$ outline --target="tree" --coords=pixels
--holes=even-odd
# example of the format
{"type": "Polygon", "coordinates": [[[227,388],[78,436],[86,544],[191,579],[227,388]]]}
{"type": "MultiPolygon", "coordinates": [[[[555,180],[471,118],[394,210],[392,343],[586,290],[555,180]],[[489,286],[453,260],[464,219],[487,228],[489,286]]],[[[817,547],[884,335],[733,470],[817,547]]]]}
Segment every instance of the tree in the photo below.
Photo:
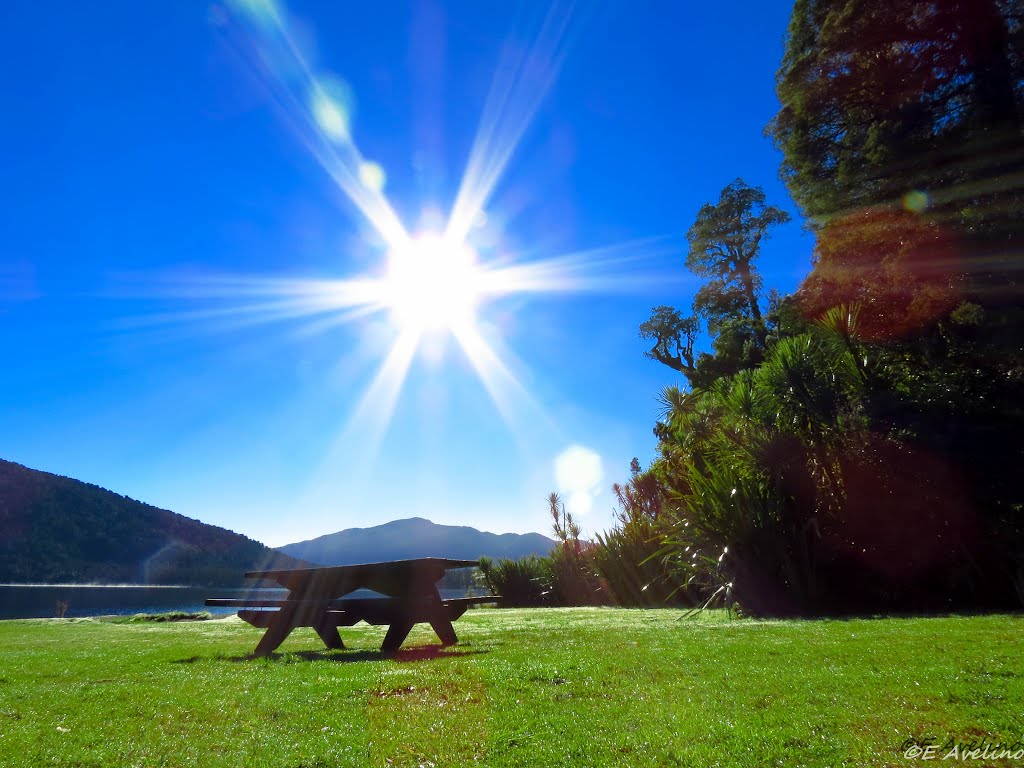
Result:
{"type": "Polygon", "coordinates": [[[768,129],[784,156],[782,175],[818,235],[814,269],[789,306],[801,305],[812,318],[831,306],[850,301],[861,305],[861,338],[885,345],[874,352],[888,363],[871,399],[872,418],[878,432],[908,435],[968,473],[973,503],[991,541],[1024,541],[1019,511],[1024,507],[1024,485],[1018,473],[1006,472],[1006,456],[1017,455],[1024,417],[1020,396],[1024,382],[1024,309],[1019,292],[1024,275],[1024,228],[1019,213],[1024,204],[1024,4],[1021,0],[919,0],[897,4],[880,0],[796,0],[776,85],[781,107],[768,129]]]}
{"type": "Polygon", "coordinates": [[[687,316],[670,306],[655,307],[649,320],[640,326],[640,337],[654,343],[647,356],[685,374],[692,386],[704,387],[719,378],[756,365],[763,357],[769,331],[763,308],[763,284],[755,264],[762,242],[767,239],[772,228],[791,219],[785,211],[767,204],[764,192],[738,179],[724,188],[717,203],[703,205],[687,234],[689,245],[686,266],[705,281],[693,299],[693,312],[687,316]],[[703,322],[712,338],[713,354],[693,352],[703,322]]]}
{"type": "MultiPolygon", "coordinates": [[[[755,257],[766,233],[788,218],[740,180],[726,188],[717,204],[703,206],[689,234],[688,267],[704,281],[693,302],[693,318],[713,337],[712,352],[693,353],[693,325],[671,307],[658,307],[647,329],[656,346],[650,355],[686,373],[692,389],[669,387],[661,394],[665,409],[655,429],[660,455],[645,476],[658,482],[657,528],[662,545],[653,559],[667,569],[662,584],[685,584],[692,598],[729,591],[754,613],[1011,606],[1024,595],[1024,475],[1014,470],[1024,423],[1024,309],[1019,300],[1024,234],[1019,212],[1024,202],[1024,2],[1020,0],[796,0],[777,88],[782,108],[769,128],[784,156],[783,176],[817,236],[814,270],[796,294],[763,305],[755,257]]],[[[635,474],[629,485],[616,489],[623,509],[618,547],[648,518],[635,474]]]]}
{"type": "Polygon", "coordinates": [[[958,605],[1012,606],[1012,569],[1020,565],[1020,530],[999,521],[988,543],[980,535],[984,518],[973,511],[962,467],[915,439],[912,433],[887,430],[873,416],[872,400],[898,371],[886,370],[893,360],[888,351],[860,341],[857,308],[844,307],[832,309],[806,333],[778,340],[758,368],[716,381],[711,388],[684,393],[671,387],[661,395],[665,408],[660,428],[660,457],[653,470],[667,477],[660,558],[681,570],[667,581],[698,587],[691,596],[716,594],[727,588],[750,613],[778,613],[950,607],[958,605]]]}
{"type": "Polygon", "coordinates": [[[1004,269],[1014,266],[1006,245],[1020,240],[1017,213],[1023,200],[1019,178],[1024,166],[1021,117],[1024,112],[1024,41],[1022,0],[919,0],[897,3],[880,0],[796,0],[776,88],[782,107],[767,129],[784,155],[782,175],[813,227],[871,206],[908,207],[968,236],[1004,269]]]}
{"type": "Polygon", "coordinates": [[[879,341],[894,340],[921,333],[946,316],[958,304],[961,267],[957,240],[943,227],[905,210],[868,209],[831,220],[819,230],[815,253],[815,267],[793,298],[808,318],[818,318],[833,307],[857,305],[860,309],[859,332],[862,338],[879,341]]]}
{"type": "Polygon", "coordinates": [[[668,488],[662,482],[659,463],[644,471],[637,458],[633,458],[630,464],[630,479],[624,484],[614,484],[612,488],[619,505],[616,515],[616,524],[611,530],[597,534],[592,561],[613,601],[621,606],[663,605],[667,602],[691,604],[695,596],[687,593],[685,582],[675,579],[678,568],[658,555],[664,535],[671,527],[662,514],[668,488]]]}
{"type": "Polygon", "coordinates": [[[651,319],[640,325],[640,337],[645,340],[654,340],[654,346],[644,355],[692,377],[695,371],[694,356],[694,344],[700,329],[700,321],[694,314],[684,318],[676,309],[664,305],[653,308],[651,319]]]}
{"type": "Polygon", "coordinates": [[[566,551],[570,550],[575,554],[579,554],[581,550],[580,534],[581,530],[579,526],[574,520],[571,513],[566,510],[565,505],[557,492],[551,492],[548,497],[549,510],[553,519],[553,531],[556,537],[562,544],[566,551]]]}
{"type": "Polygon", "coordinates": [[[595,605],[603,601],[602,588],[592,563],[593,555],[593,544],[580,539],[581,529],[567,510],[558,493],[552,492],[548,497],[548,505],[553,521],[553,531],[560,544],[555,546],[547,559],[551,577],[551,589],[558,605],[595,605]]]}
{"type": "Polygon", "coordinates": [[[641,518],[645,518],[653,522],[658,520],[663,502],[664,488],[654,471],[643,471],[637,458],[633,457],[630,467],[630,478],[625,484],[613,483],[612,490],[620,508],[615,517],[625,526],[641,518]]]}
{"type": "Polygon", "coordinates": [[[763,346],[767,334],[760,305],[762,298],[762,280],[754,265],[762,242],[767,239],[771,228],[790,221],[790,216],[783,210],[766,204],[766,196],[762,189],[748,186],[742,179],[737,179],[723,189],[717,204],[704,204],[687,234],[690,249],[685,263],[693,273],[708,280],[695,296],[694,307],[707,322],[710,332],[719,332],[727,321],[739,319],[749,322],[763,346]]]}

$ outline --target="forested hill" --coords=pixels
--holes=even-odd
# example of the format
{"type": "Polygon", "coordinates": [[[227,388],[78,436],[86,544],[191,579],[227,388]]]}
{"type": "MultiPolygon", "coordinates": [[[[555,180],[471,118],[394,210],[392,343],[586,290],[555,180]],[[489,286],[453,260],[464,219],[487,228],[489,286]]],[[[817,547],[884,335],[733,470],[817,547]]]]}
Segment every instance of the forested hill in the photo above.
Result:
{"type": "Polygon", "coordinates": [[[293,567],[301,563],[242,535],[122,496],[97,486],[0,460],[0,583],[38,583],[77,582],[227,585],[241,582],[245,570],[269,567],[293,567]]]}
{"type": "Polygon", "coordinates": [[[497,534],[480,531],[472,527],[439,525],[423,518],[408,518],[372,527],[347,529],[311,540],[282,546],[280,550],[292,556],[325,565],[341,565],[433,556],[457,559],[475,559],[484,556],[494,559],[517,559],[534,555],[546,556],[555,545],[554,541],[538,533],[520,534],[497,534]]]}

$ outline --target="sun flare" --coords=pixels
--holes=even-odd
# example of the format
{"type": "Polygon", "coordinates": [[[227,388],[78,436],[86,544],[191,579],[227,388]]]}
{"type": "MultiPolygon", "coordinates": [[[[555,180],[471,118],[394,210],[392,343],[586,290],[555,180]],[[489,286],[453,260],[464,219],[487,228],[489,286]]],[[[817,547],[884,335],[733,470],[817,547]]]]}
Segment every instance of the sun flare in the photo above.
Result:
{"type": "Polygon", "coordinates": [[[551,419],[517,375],[523,366],[503,337],[513,325],[505,321],[511,313],[490,313],[491,304],[509,296],[629,290],[646,279],[637,277],[638,252],[651,257],[660,249],[649,243],[631,243],[537,258],[518,251],[506,240],[508,217],[492,208],[491,199],[542,101],[556,80],[577,23],[571,0],[553,0],[539,14],[528,14],[509,39],[527,41],[526,45],[504,46],[450,210],[444,217],[439,201],[423,201],[421,221],[430,221],[433,228],[411,233],[398,214],[386,190],[390,178],[384,167],[360,147],[356,92],[341,74],[325,70],[308,41],[308,30],[296,28],[283,0],[225,0],[224,30],[240,47],[269,96],[288,116],[288,124],[367,225],[366,236],[354,253],[373,258],[362,272],[325,279],[227,275],[208,277],[200,282],[171,280],[171,293],[210,303],[192,311],[162,314],[143,320],[144,325],[175,321],[215,323],[226,329],[279,321],[302,321],[301,334],[321,333],[348,324],[364,325],[381,352],[379,366],[346,419],[323,467],[333,467],[349,446],[359,445],[359,460],[371,467],[421,348],[432,362],[436,350],[460,350],[510,431],[519,439],[525,426],[545,425],[556,431],[551,419]],[[377,332],[377,314],[385,314],[394,332],[390,345],[377,332]],[[453,344],[433,344],[439,337],[449,337],[453,344]]]}
{"type": "Polygon", "coordinates": [[[399,329],[420,332],[456,331],[473,325],[483,282],[476,252],[465,242],[452,242],[437,234],[425,233],[414,237],[388,254],[387,274],[384,281],[386,305],[390,308],[393,321],[399,329]]]}

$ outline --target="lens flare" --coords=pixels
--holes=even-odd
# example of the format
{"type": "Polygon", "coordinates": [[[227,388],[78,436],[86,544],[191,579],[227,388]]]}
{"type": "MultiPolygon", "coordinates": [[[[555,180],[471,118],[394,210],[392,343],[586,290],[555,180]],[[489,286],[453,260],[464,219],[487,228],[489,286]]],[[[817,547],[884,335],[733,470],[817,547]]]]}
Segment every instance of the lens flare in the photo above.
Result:
{"type": "Polygon", "coordinates": [[[278,23],[281,16],[277,3],[273,0],[228,0],[228,4],[234,11],[247,17],[253,22],[268,27],[278,23]]]}
{"type": "Polygon", "coordinates": [[[316,122],[327,137],[336,142],[347,142],[351,140],[350,125],[354,99],[350,88],[340,79],[333,77],[326,77],[313,86],[310,98],[310,107],[316,122]]]}
{"type": "Polygon", "coordinates": [[[360,180],[366,188],[378,193],[383,191],[386,181],[386,175],[384,170],[379,164],[368,161],[364,161],[359,165],[358,174],[360,180]]]}
{"type": "Polygon", "coordinates": [[[905,195],[903,199],[903,205],[904,209],[910,212],[919,214],[924,212],[928,208],[930,201],[929,195],[925,192],[918,190],[912,190],[905,195]]]}
{"type": "Polygon", "coordinates": [[[269,0],[232,0],[229,9],[235,11],[231,19],[237,23],[223,25],[224,33],[236,44],[288,124],[345,196],[386,244],[397,245],[409,237],[390,202],[382,194],[382,184],[373,183],[383,178],[383,173],[367,175],[363,168],[366,162],[353,138],[353,125],[356,102],[354,92],[342,77],[317,68],[308,50],[316,46],[301,46],[296,42],[302,35],[297,34],[282,3],[269,0]]]}
{"type": "Polygon", "coordinates": [[[555,471],[556,481],[560,490],[567,495],[566,504],[567,510],[576,515],[584,515],[591,511],[594,499],[603,481],[603,468],[600,455],[590,449],[580,445],[571,445],[555,458],[555,471]]]}

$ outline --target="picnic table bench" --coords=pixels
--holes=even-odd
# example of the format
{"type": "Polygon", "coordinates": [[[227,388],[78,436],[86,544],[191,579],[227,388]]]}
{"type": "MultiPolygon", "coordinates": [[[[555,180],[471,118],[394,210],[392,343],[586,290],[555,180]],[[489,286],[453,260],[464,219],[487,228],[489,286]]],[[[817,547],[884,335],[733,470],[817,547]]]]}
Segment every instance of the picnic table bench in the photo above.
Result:
{"type": "Polygon", "coordinates": [[[375,625],[390,625],[380,649],[385,653],[396,652],[416,623],[429,623],[445,646],[457,643],[457,637],[452,625],[472,604],[499,601],[499,596],[490,595],[449,599],[442,599],[435,584],[448,569],[479,566],[479,561],[438,558],[419,558],[415,559],[344,566],[246,572],[245,578],[271,580],[290,591],[285,599],[232,598],[207,598],[205,605],[239,607],[238,616],[249,624],[267,630],[254,650],[254,656],[265,656],[277,649],[295,627],[313,627],[328,648],[341,649],[345,647],[338,630],[338,626],[352,626],[360,621],[375,625]],[[359,589],[369,589],[384,596],[368,598],[348,596],[359,589]]]}

